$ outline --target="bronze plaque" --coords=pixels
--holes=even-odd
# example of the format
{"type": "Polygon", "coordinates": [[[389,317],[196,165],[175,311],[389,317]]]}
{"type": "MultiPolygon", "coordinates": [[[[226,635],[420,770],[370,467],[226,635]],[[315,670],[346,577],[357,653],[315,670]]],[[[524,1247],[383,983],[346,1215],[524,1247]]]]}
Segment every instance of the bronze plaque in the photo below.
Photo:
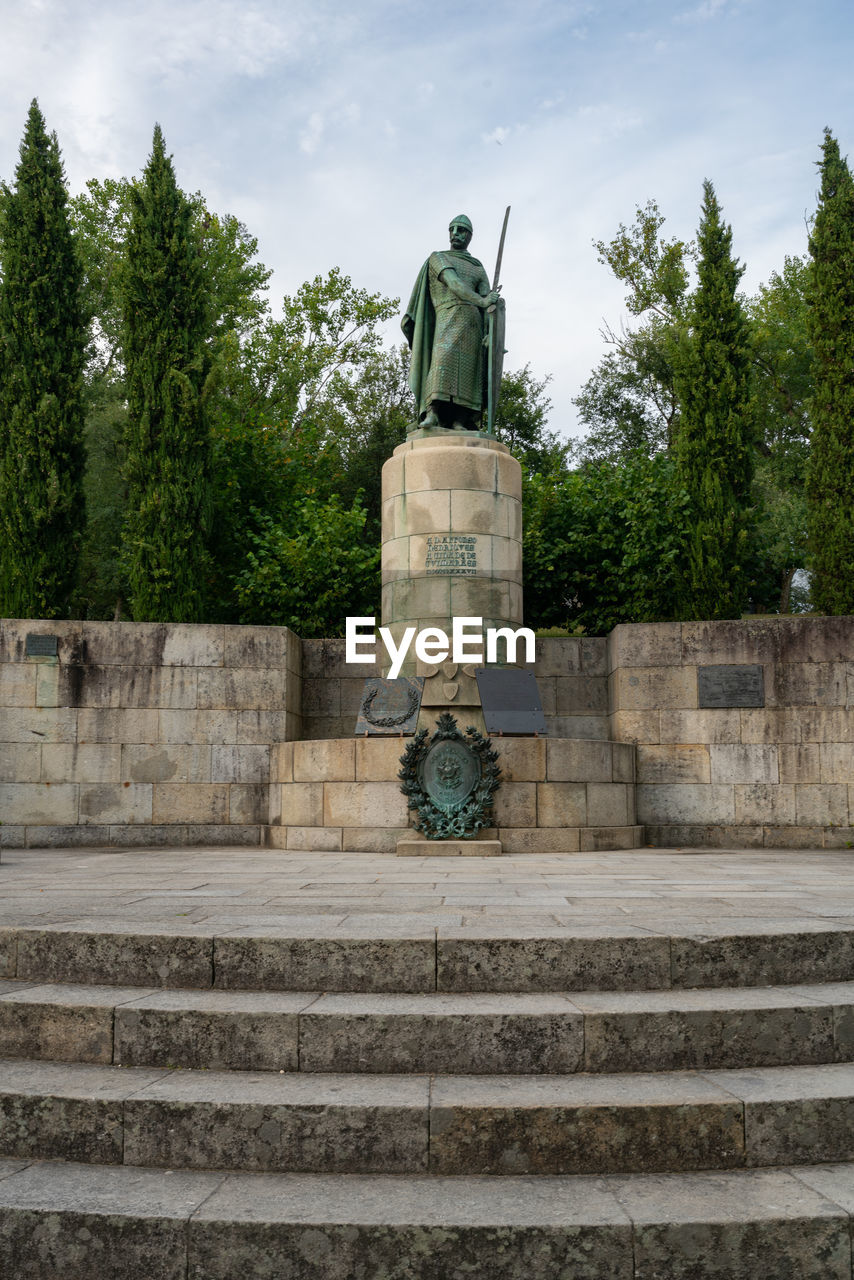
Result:
{"type": "Polygon", "coordinates": [[[508,667],[504,668],[477,668],[476,676],[487,733],[519,735],[545,735],[547,731],[543,709],[535,677],[531,671],[508,667]]]}
{"type": "Polygon", "coordinates": [[[464,741],[444,739],[433,744],[418,766],[418,777],[422,787],[434,804],[444,810],[457,809],[477,786],[481,776],[480,762],[464,741]]]}
{"type": "Polygon", "coordinates": [[[397,736],[415,734],[424,682],[423,677],[389,679],[369,676],[365,681],[355,732],[356,736],[373,735],[397,736]]]}
{"type": "Polygon", "coordinates": [[[698,702],[700,708],[764,707],[765,703],[764,686],[764,673],[762,665],[721,665],[699,666],[698,671],[698,702]]]}
{"type": "Polygon", "coordinates": [[[58,636],[50,634],[28,633],[25,638],[25,657],[58,657],[58,636]]]}

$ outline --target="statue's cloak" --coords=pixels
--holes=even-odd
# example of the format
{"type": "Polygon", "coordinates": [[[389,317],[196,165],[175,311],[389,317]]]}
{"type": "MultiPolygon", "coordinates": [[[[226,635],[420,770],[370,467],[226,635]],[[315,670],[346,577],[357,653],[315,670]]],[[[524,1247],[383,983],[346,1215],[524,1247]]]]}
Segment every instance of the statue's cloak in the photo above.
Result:
{"type": "Polygon", "coordinates": [[[415,283],[407,309],[402,319],[401,326],[411,350],[411,359],[408,382],[416,402],[419,416],[426,411],[427,405],[423,403],[423,394],[430,366],[436,323],[435,311],[430,294],[429,283],[429,258],[422,267],[415,283]]]}

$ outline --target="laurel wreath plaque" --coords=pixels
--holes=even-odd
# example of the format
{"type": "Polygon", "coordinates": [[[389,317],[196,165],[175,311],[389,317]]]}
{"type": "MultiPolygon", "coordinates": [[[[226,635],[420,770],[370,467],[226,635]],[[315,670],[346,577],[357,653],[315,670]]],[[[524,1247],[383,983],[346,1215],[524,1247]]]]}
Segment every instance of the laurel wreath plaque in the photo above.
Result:
{"type": "Polygon", "coordinates": [[[444,711],[428,741],[428,729],[420,729],[401,756],[401,790],[407,799],[409,809],[415,812],[414,828],[431,840],[468,838],[492,824],[493,796],[501,781],[498,752],[492,749],[492,742],[471,725],[464,734],[458,729],[455,717],[444,711]]]}

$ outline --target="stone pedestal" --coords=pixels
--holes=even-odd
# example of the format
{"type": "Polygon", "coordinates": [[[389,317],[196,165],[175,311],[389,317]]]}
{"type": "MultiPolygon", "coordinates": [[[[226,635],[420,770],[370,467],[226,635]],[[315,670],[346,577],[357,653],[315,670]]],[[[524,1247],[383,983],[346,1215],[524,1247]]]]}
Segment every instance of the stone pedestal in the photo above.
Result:
{"type": "MultiPolygon", "coordinates": [[[[406,627],[438,627],[450,634],[453,617],[481,617],[484,627],[522,626],[521,467],[503,443],[474,433],[436,430],[414,432],[384,465],[382,476],[382,620],[398,641],[406,627]]],[[[416,674],[414,659],[406,674],[416,674]]]]}

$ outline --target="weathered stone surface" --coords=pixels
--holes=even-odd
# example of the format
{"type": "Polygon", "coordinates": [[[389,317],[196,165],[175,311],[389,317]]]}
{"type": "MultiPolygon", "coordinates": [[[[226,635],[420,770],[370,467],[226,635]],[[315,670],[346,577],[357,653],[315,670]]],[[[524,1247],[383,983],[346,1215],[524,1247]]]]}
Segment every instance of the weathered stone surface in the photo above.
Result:
{"type": "Polygon", "coordinates": [[[390,827],[406,826],[408,814],[406,799],[401,793],[399,782],[360,783],[330,782],[324,784],[324,799],[323,823],[327,826],[349,825],[390,827]]]}
{"type": "Polygon", "coordinates": [[[555,677],[555,693],[556,697],[555,714],[562,716],[567,715],[591,714],[604,715],[609,712],[608,687],[605,677],[594,677],[585,674],[555,677]]]}
{"type": "Polygon", "coordinates": [[[568,1000],[558,996],[474,996],[470,995],[402,996],[322,996],[300,1019],[300,1065],[306,1071],[443,1071],[471,1073],[512,1071],[555,1072],[576,1070],[582,1054],[582,1020],[568,1000]]]}
{"type": "Polygon", "coordinates": [[[573,853],[579,850],[579,828],[505,828],[499,830],[503,854],[535,854],[540,856],[551,853],[573,853]]]}
{"type": "Polygon", "coordinates": [[[46,747],[42,747],[34,743],[0,743],[0,783],[35,783],[48,780],[41,775],[41,760],[46,747]]]}
{"type": "Polygon", "coordinates": [[[596,826],[622,826],[633,822],[634,818],[633,787],[618,783],[598,783],[592,782],[587,784],[587,825],[591,827],[596,826]]]}
{"type": "Polygon", "coordinates": [[[301,645],[297,636],[286,627],[238,626],[224,626],[223,631],[223,662],[226,667],[256,667],[270,669],[293,667],[295,658],[298,663],[301,652],[301,645]]]}
{"type": "Polygon", "coordinates": [[[228,800],[229,788],[223,784],[184,784],[158,783],[153,786],[152,820],[156,823],[224,823],[228,821],[228,800]]]}
{"type": "MultiPolygon", "coordinates": [[[[854,779],[854,742],[833,742],[823,741],[820,745],[820,779],[822,783],[850,784],[854,779]]],[[[818,782],[819,778],[810,777],[793,779],[800,782],[818,782]]]]}
{"type": "Polygon", "coordinates": [[[343,848],[341,827],[312,827],[290,826],[287,828],[286,845],[287,850],[302,850],[310,852],[339,851],[343,848]]]}
{"type": "Polygon", "coordinates": [[[76,824],[78,817],[78,805],[79,789],[78,784],[24,783],[0,783],[0,809],[4,823],[25,825],[36,824],[52,825],[61,824],[76,824]]]}
{"type": "Polygon", "coordinates": [[[611,743],[558,739],[547,741],[547,760],[548,780],[554,782],[611,782],[613,777],[611,743]]]}
{"type": "Polygon", "coordinates": [[[537,820],[536,784],[532,782],[506,782],[502,780],[501,786],[493,798],[494,821],[497,826],[526,827],[536,826],[537,820]]]}
{"type": "Polygon", "coordinates": [[[852,1159],[854,1150],[854,1066],[847,1063],[821,1066],[755,1069],[741,1072],[709,1073],[708,1078],[744,1101],[744,1116],[746,1163],[753,1166],[797,1164],[813,1161],[843,1161],[852,1159]]]}
{"type": "Polygon", "coordinates": [[[670,1175],[634,1180],[614,1179],[610,1186],[632,1220],[635,1275],[674,1280],[753,1280],[792,1280],[847,1280],[852,1258],[847,1219],[837,1207],[783,1171],[741,1173],[695,1174],[688,1179],[670,1175]]]}
{"type": "Polygon", "coordinates": [[[97,1276],[99,1280],[184,1280],[187,1274],[186,1219],[214,1191],[222,1179],[221,1175],[172,1173],[166,1180],[160,1171],[49,1163],[32,1165],[0,1182],[0,1210],[5,1228],[0,1239],[0,1272],[18,1280],[66,1280],[78,1276],[97,1276]]]}
{"type": "Polygon", "coordinates": [[[796,822],[795,788],[790,786],[758,783],[754,784],[735,784],[733,788],[735,809],[735,822],[741,824],[787,824],[796,822]]]}
{"type": "MultiPolygon", "coordinates": [[[[733,709],[676,710],[662,708],[659,721],[659,739],[662,744],[678,743],[690,744],[737,743],[742,740],[742,716],[754,714],[733,709]]],[[[772,741],[776,739],[761,737],[743,739],[746,741],[772,741]]],[[[763,715],[768,714],[763,710],[756,714],[763,715]]]]}
{"type": "MultiPolygon", "coordinates": [[[[121,779],[137,783],[208,783],[212,781],[211,774],[212,749],[209,745],[141,744],[127,744],[121,747],[121,779]]],[[[229,750],[229,748],[215,748],[219,750],[229,750]]]]}
{"type": "Polygon", "coordinates": [[[191,1222],[189,1250],[191,1280],[231,1280],[235,1274],[251,1274],[254,1280],[281,1280],[281,1258],[293,1260],[293,1280],[323,1275],[324,1280],[349,1280],[360,1275],[396,1280],[448,1280],[453,1274],[480,1276],[488,1259],[489,1280],[529,1280],[533,1275],[570,1276],[583,1280],[631,1280],[631,1227],[609,1192],[587,1178],[565,1185],[560,1180],[431,1178],[418,1180],[362,1175],[342,1180],[314,1177],[256,1175],[228,1179],[191,1222]]]}
{"type": "Polygon", "coordinates": [[[191,709],[203,704],[198,701],[199,671],[194,667],[154,666],[133,666],[119,668],[120,674],[116,680],[116,668],[107,666],[102,669],[105,674],[100,683],[93,679],[96,669],[82,668],[85,673],[78,703],[85,706],[102,705],[110,706],[191,709]]]}
{"type": "Polygon", "coordinates": [[[709,749],[712,783],[779,783],[778,747],[759,744],[712,744],[709,749]]]}
{"type": "Polygon", "coordinates": [[[703,931],[694,936],[673,936],[670,943],[672,961],[671,980],[674,987],[685,988],[725,986],[788,984],[798,982],[807,973],[815,983],[844,981],[854,969],[854,928],[831,928],[817,920],[809,929],[802,924],[798,930],[790,932],[771,925],[762,931],[755,923],[745,927],[744,931],[705,937],[703,931]]]}
{"type": "Polygon", "coordinates": [[[313,994],[242,992],[239,997],[223,991],[194,992],[166,991],[141,996],[115,1009],[115,1062],[128,1066],[176,1066],[187,1068],[293,1071],[298,1067],[298,1014],[318,998],[313,994]]]}
{"type": "Polygon", "coordinates": [[[709,747],[705,745],[642,745],[637,746],[638,782],[646,784],[676,783],[681,784],[700,783],[707,784],[711,781],[709,747]]]}
{"type": "Polygon", "coordinates": [[[7,708],[12,707],[34,707],[36,703],[36,690],[37,666],[33,663],[13,663],[0,661],[0,706],[7,708]]]}
{"type": "Polygon", "coordinates": [[[171,624],[165,627],[161,662],[163,666],[218,667],[223,666],[225,637],[223,627],[215,624],[171,624]]]}
{"type": "Polygon", "coordinates": [[[150,731],[143,725],[138,732],[129,732],[126,737],[118,737],[118,741],[158,743],[231,745],[238,740],[239,712],[232,710],[199,711],[187,710],[163,710],[159,712],[125,713],[158,717],[150,731]]]}
{"type": "Polygon", "coordinates": [[[486,837],[488,830],[481,833],[485,838],[432,840],[422,837],[411,832],[397,841],[395,852],[398,857],[500,857],[503,853],[503,847],[500,840],[486,837]]]}
{"type": "Polygon", "coordinates": [[[579,832],[579,847],[581,852],[610,851],[625,850],[639,848],[644,842],[644,827],[631,824],[622,826],[612,825],[581,828],[579,832]]]}
{"type": "MultiPolygon", "coordinates": [[[[45,744],[41,749],[41,782],[68,783],[78,782],[108,784],[120,782],[121,776],[121,746],[117,744],[45,744]]],[[[2,753],[0,753],[0,768],[2,768],[2,753]]]]}
{"type": "Polygon", "coordinates": [[[668,938],[613,931],[611,935],[600,925],[599,936],[572,937],[565,929],[533,930],[526,936],[508,936],[472,926],[457,929],[446,926],[440,929],[437,941],[436,979],[439,991],[514,992],[650,989],[665,988],[670,986],[670,946],[668,938]]]}
{"type": "MultiPolygon", "coordinates": [[[[820,762],[820,747],[818,743],[809,743],[805,744],[780,744],[777,748],[779,768],[779,781],[784,784],[803,783],[817,784],[822,780],[820,762]]],[[[836,779],[825,778],[824,781],[832,781],[836,779]]]]}
{"type": "Polygon", "coordinates": [[[149,985],[157,987],[170,983],[179,986],[204,988],[211,986],[212,940],[208,937],[183,934],[179,931],[135,933],[58,926],[44,929],[22,929],[18,932],[17,977],[35,981],[149,985]]]}
{"type": "Polygon", "coordinates": [[[295,782],[351,781],[355,778],[355,741],[351,738],[341,740],[296,742],[293,746],[293,765],[295,782]]]}
{"type": "Polygon", "coordinates": [[[135,824],[151,822],[153,810],[152,785],[126,782],[122,783],[92,785],[81,783],[79,789],[79,820],[81,824],[105,825],[114,823],[135,824]]]}
{"type": "Polygon", "coordinates": [[[690,667],[658,667],[622,667],[613,672],[610,678],[611,710],[676,709],[693,709],[697,707],[698,698],[696,668],[690,667]]]}
{"type": "Polygon", "coordinates": [[[280,669],[266,670],[258,668],[220,668],[201,669],[198,674],[198,708],[203,709],[234,709],[241,710],[286,708],[287,703],[287,682],[284,672],[280,669]]]}
{"type": "Polygon", "coordinates": [[[740,990],[629,994],[573,994],[572,1002],[584,1011],[584,1069],[590,1071],[664,1070],[826,1062],[834,1060],[833,1023],[829,1006],[822,1007],[778,988],[765,991],[740,990]]]}
{"type": "MultiPolygon", "coordinates": [[[[189,741],[195,740],[190,738],[180,738],[170,739],[166,733],[172,717],[177,717],[182,722],[194,720],[198,713],[191,711],[159,711],[152,709],[124,709],[108,708],[81,708],[77,713],[77,740],[81,743],[155,743],[162,740],[189,741]]],[[[73,741],[73,737],[54,740],[73,741]]]]}
{"type": "Polygon", "coordinates": [[[803,826],[846,826],[849,820],[848,787],[840,783],[834,784],[811,785],[807,784],[795,786],[795,802],[796,822],[803,826]]]}
{"type": "Polygon", "coordinates": [[[156,1080],[162,1072],[130,1071],[116,1074],[92,1065],[66,1065],[5,1060],[2,1065],[0,1084],[0,1148],[5,1156],[26,1156],[121,1165],[123,1157],[123,1103],[128,1096],[156,1080]]]}
{"type": "Polygon", "coordinates": [[[639,784],[636,789],[637,810],[640,823],[704,823],[711,824],[732,823],[737,819],[732,785],[667,784],[651,785],[639,784]]]}
{"type": "Polygon", "coordinates": [[[24,986],[21,990],[0,992],[0,1056],[12,1058],[46,1058],[63,1061],[108,1063],[112,1061],[113,1039],[113,1011],[116,1003],[140,994],[121,989],[94,986],[86,988],[46,985],[24,986]]]}
{"type": "MultiPolygon", "coordinates": [[[[267,783],[270,779],[270,764],[271,748],[259,745],[232,745],[228,746],[213,746],[211,750],[209,779],[200,779],[205,781],[250,784],[267,783]]],[[[183,781],[187,779],[175,779],[183,781]]]]}
{"type": "Polygon", "coordinates": [[[215,985],[219,988],[263,990],[409,992],[427,992],[435,990],[435,939],[433,928],[425,928],[416,936],[384,938],[377,936],[360,937],[350,936],[323,936],[323,925],[318,922],[311,931],[311,936],[258,936],[254,928],[244,936],[235,933],[214,939],[215,985]]]}
{"type": "Polygon", "coordinates": [[[722,1087],[693,1076],[636,1075],[621,1077],[574,1077],[436,1078],[431,1087],[430,1140],[430,1169],[436,1174],[539,1174],[679,1171],[685,1169],[736,1167],[744,1163],[742,1104],[722,1087]]]}
{"type": "Polygon", "coordinates": [[[564,782],[537,783],[537,803],[538,825],[542,827],[566,827],[585,826],[587,822],[587,788],[585,783],[564,782]]]}
{"type": "Polygon", "coordinates": [[[12,978],[16,976],[17,956],[17,930],[0,928],[0,979],[12,978]]]}
{"type": "Polygon", "coordinates": [[[843,662],[832,663],[812,662],[776,664],[772,667],[769,705],[793,706],[800,705],[837,707],[846,705],[848,664],[843,662]]]}
{"type": "Polygon", "coordinates": [[[608,658],[610,670],[627,667],[679,666],[682,660],[682,623],[665,623],[630,625],[621,624],[613,630],[608,638],[608,658]]]}
{"type": "Polygon", "coordinates": [[[425,1077],[402,1078],[292,1074],[257,1077],[208,1072],[191,1074],[175,1073],[144,1088],[125,1104],[124,1159],[129,1164],[171,1167],[336,1173],[427,1173],[429,1080],[425,1077]]]}

